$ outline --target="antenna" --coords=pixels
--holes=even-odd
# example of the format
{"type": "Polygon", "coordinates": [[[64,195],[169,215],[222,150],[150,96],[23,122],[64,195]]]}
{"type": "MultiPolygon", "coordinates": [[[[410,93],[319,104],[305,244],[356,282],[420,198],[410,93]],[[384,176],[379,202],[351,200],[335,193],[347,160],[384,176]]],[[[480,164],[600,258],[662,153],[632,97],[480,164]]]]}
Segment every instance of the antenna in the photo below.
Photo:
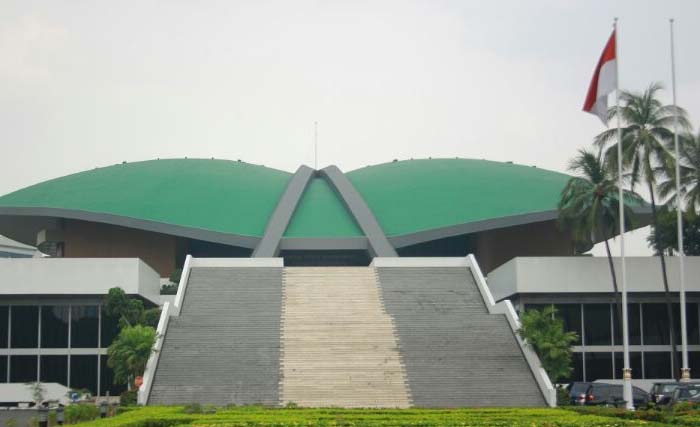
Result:
{"type": "Polygon", "coordinates": [[[318,130],[318,124],[316,120],[314,123],[314,168],[316,171],[318,167],[317,163],[318,159],[318,130]]]}

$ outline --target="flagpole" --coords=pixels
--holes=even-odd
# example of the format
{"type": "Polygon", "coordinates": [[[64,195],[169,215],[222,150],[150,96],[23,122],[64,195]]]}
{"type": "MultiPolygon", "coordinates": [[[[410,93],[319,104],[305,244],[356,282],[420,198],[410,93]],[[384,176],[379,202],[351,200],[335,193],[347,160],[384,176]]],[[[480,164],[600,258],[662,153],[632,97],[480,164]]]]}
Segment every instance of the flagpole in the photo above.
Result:
{"type": "Polygon", "coordinates": [[[624,238],[625,228],[623,179],[622,144],[621,114],[619,102],[619,60],[618,45],[619,37],[617,23],[619,19],[615,18],[613,26],[615,33],[615,57],[616,89],[615,93],[617,126],[617,138],[618,176],[620,235],[621,273],[622,290],[623,358],[623,396],[628,410],[634,410],[631,379],[632,379],[632,372],[630,366],[628,324],[627,284],[626,275],[625,243],[624,238]]]}
{"type": "MultiPolygon", "coordinates": [[[[682,353],[682,360],[681,381],[686,382],[690,382],[690,370],[688,364],[687,333],[686,310],[685,279],[683,233],[682,204],[680,174],[680,162],[678,132],[678,114],[676,98],[675,48],[674,43],[674,19],[670,18],[670,38],[671,60],[672,84],[672,93],[674,112],[674,142],[676,163],[675,164],[676,196],[677,222],[678,254],[680,274],[680,305],[681,327],[682,353]]],[[[676,348],[671,350],[675,352],[676,348]]]]}

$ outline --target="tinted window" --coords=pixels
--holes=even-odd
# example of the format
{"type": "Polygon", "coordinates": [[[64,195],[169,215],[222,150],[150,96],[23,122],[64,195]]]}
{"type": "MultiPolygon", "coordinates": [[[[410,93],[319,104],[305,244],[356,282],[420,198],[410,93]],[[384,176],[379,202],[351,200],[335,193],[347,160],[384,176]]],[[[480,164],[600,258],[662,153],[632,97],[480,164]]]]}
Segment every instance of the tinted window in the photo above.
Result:
{"type": "Polygon", "coordinates": [[[561,318],[564,323],[564,327],[567,332],[574,332],[577,334],[578,338],[574,345],[581,345],[581,304],[559,304],[555,306],[557,313],[557,317],[561,318]]]}
{"type": "Polygon", "coordinates": [[[41,368],[40,375],[42,382],[53,382],[61,384],[65,386],[68,384],[67,379],[67,374],[68,360],[67,356],[49,355],[42,355],[40,359],[40,364],[41,368]]]}
{"type": "Polygon", "coordinates": [[[8,356],[0,356],[0,383],[6,383],[7,381],[7,368],[8,356]]]}
{"type": "Polygon", "coordinates": [[[93,395],[96,395],[97,390],[97,356],[89,355],[90,356],[82,355],[72,355],[70,362],[71,369],[70,380],[70,387],[74,389],[89,389],[93,395]]]}
{"type": "Polygon", "coordinates": [[[584,315],[585,345],[611,345],[611,316],[609,304],[584,304],[584,315]]]}
{"type": "MultiPolygon", "coordinates": [[[[640,308],[640,304],[628,304],[628,315],[629,321],[628,325],[629,343],[631,345],[641,345],[641,329],[640,308]]],[[[613,303],[613,314],[614,322],[613,324],[615,344],[622,345],[622,326],[618,319],[619,319],[617,305],[613,303]]]]}
{"type": "Polygon", "coordinates": [[[68,334],[69,306],[41,306],[41,334],[42,348],[68,348],[68,334]]]}
{"type": "Polygon", "coordinates": [[[38,345],[38,315],[39,311],[37,306],[12,306],[11,311],[11,346],[14,348],[36,348],[38,345]]]}
{"type": "Polygon", "coordinates": [[[653,304],[642,304],[644,338],[644,345],[663,345],[670,344],[670,338],[669,334],[670,328],[668,321],[666,306],[665,304],[657,303],[653,304]]]}
{"type": "Polygon", "coordinates": [[[10,382],[19,382],[24,383],[37,381],[37,356],[11,356],[10,365],[10,382]]]}
{"type": "Polygon", "coordinates": [[[94,348],[98,347],[98,306],[71,306],[71,347],[76,348],[94,348]]]}
{"type": "Polygon", "coordinates": [[[109,346],[119,333],[118,319],[106,315],[104,309],[102,309],[101,328],[101,347],[105,348],[109,347],[109,346]]]}
{"type": "Polygon", "coordinates": [[[8,314],[9,310],[8,306],[0,306],[0,348],[7,348],[8,344],[8,314]]]}
{"type": "MultiPolygon", "coordinates": [[[[688,344],[692,345],[700,343],[700,336],[698,332],[698,305],[695,303],[688,303],[686,306],[686,317],[688,344]]],[[[680,310],[680,304],[677,303],[673,304],[674,320],[676,343],[681,344],[681,333],[680,310]]]]}
{"type": "Polygon", "coordinates": [[[108,393],[112,396],[117,396],[126,390],[126,385],[123,384],[115,385],[113,381],[113,370],[109,368],[107,364],[108,356],[102,355],[100,361],[101,377],[100,386],[101,388],[100,395],[104,396],[108,393]]]}
{"type": "MultiPolygon", "coordinates": [[[[632,370],[632,378],[642,378],[642,363],[641,352],[630,352],[630,367],[632,370]]],[[[615,352],[615,379],[623,379],[623,367],[624,369],[623,352],[615,352]]]]}
{"type": "Polygon", "coordinates": [[[671,368],[671,352],[644,352],[644,370],[646,379],[666,379],[672,377],[671,368]]]}
{"type": "Polygon", "coordinates": [[[594,381],[600,379],[611,379],[613,371],[612,366],[612,353],[607,352],[599,353],[586,353],[586,381],[594,381]]]}

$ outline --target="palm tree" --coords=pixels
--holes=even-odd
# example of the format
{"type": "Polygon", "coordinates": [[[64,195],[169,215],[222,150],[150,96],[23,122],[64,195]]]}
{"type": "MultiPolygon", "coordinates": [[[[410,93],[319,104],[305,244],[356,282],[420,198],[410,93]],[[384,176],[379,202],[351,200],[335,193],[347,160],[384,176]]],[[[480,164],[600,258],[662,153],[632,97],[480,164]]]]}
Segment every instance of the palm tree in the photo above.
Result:
{"type": "MultiPolygon", "coordinates": [[[[688,212],[693,216],[700,207],[700,130],[696,136],[690,133],[686,134],[679,138],[679,143],[681,191],[683,195],[680,205],[685,205],[688,212]]],[[[674,202],[676,198],[676,191],[675,170],[673,171],[668,171],[669,179],[659,184],[658,189],[660,197],[669,199],[669,202],[674,202]]],[[[673,149],[669,146],[669,150],[673,149]]]]}
{"type": "MultiPolygon", "coordinates": [[[[657,98],[657,92],[663,88],[659,83],[652,83],[643,93],[637,93],[622,91],[620,95],[621,105],[619,109],[613,107],[608,112],[608,119],[616,119],[619,113],[622,124],[622,164],[626,171],[633,191],[635,185],[643,181],[647,186],[651,197],[652,219],[655,229],[658,224],[655,190],[659,179],[674,168],[674,159],[667,147],[673,141],[673,133],[669,128],[673,126],[677,114],[679,125],[684,129],[689,129],[690,125],[683,109],[669,105],[663,105],[657,98]]],[[[617,150],[617,129],[613,128],[605,131],[595,138],[595,143],[602,149],[608,147],[605,155],[607,167],[617,174],[618,155],[617,150]]],[[[668,322],[670,326],[670,340],[674,363],[674,376],[678,379],[678,359],[675,344],[675,329],[672,314],[672,308],[667,276],[664,254],[656,252],[660,259],[667,310],[668,322]]]]}
{"type": "MultiPolygon", "coordinates": [[[[596,153],[581,149],[575,158],[570,161],[568,169],[580,176],[570,178],[562,192],[558,208],[558,219],[560,227],[570,231],[574,239],[580,246],[589,247],[599,238],[603,239],[606,250],[616,302],[618,317],[618,322],[622,322],[622,308],[609,243],[609,239],[619,233],[619,189],[616,178],[604,164],[601,153],[596,153]]],[[[624,212],[626,224],[632,223],[633,213],[628,203],[643,204],[642,198],[634,192],[625,190],[624,197],[626,201],[624,212]]]]}

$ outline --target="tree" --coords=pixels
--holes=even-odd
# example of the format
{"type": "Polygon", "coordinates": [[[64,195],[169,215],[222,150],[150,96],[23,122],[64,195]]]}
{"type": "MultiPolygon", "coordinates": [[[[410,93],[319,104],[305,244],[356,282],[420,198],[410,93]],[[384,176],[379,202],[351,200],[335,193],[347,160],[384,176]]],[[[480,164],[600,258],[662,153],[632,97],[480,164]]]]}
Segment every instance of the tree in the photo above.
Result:
{"type": "Polygon", "coordinates": [[[114,383],[131,385],[136,376],[143,375],[146,364],[156,341],[156,331],[152,327],[140,325],[123,327],[118,336],[108,348],[108,366],[114,370],[114,383]]]}
{"type": "Polygon", "coordinates": [[[556,317],[556,310],[552,305],[540,310],[528,310],[521,317],[521,326],[518,333],[535,352],[538,356],[551,381],[554,382],[569,375],[572,369],[571,345],[577,340],[577,334],[573,332],[565,332],[563,321],[556,317]]]}
{"type": "MultiPolygon", "coordinates": [[[[650,246],[658,252],[663,252],[669,255],[673,255],[677,250],[678,245],[677,224],[677,215],[676,210],[666,210],[659,213],[659,220],[657,226],[653,227],[651,234],[647,237],[647,241],[650,246]]],[[[685,212],[683,215],[683,239],[684,253],[687,255],[696,256],[700,256],[700,216],[693,213],[685,212]]]]}
{"type": "Polygon", "coordinates": [[[104,299],[105,312],[108,316],[119,319],[119,328],[138,325],[157,326],[161,310],[157,307],[145,310],[142,300],[129,297],[120,287],[110,288],[107,295],[104,299]]]}
{"type": "MultiPolygon", "coordinates": [[[[674,169],[674,158],[667,148],[673,139],[673,132],[668,128],[674,125],[676,115],[678,115],[678,123],[684,129],[689,129],[690,126],[683,109],[669,105],[663,105],[657,98],[657,92],[663,88],[659,83],[652,83],[643,93],[621,92],[620,97],[621,105],[619,110],[615,107],[608,110],[608,119],[612,120],[620,116],[622,124],[621,132],[622,136],[621,141],[616,141],[618,129],[612,128],[604,131],[595,138],[595,143],[602,149],[608,147],[605,155],[607,167],[617,175],[618,163],[617,143],[622,143],[622,165],[627,174],[632,189],[641,182],[646,184],[651,197],[652,221],[655,227],[658,223],[655,191],[659,179],[674,169]]],[[[675,333],[672,315],[672,308],[665,261],[663,253],[657,253],[660,261],[668,321],[671,326],[670,337],[672,349],[675,349],[675,333]]],[[[678,379],[678,356],[674,350],[674,376],[678,379]]]]}
{"type": "MultiPolygon", "coordinates": [[[[680,204],[685,206],[688,212],[695,216],[700,208],[700,130],[697,135],[698,136],[688,133],[679,138],[679,163],[682,199],[680,204]]],[[[676,197],[676,189],[675,170],[667,172],[668,179],[658,185],[659,196],[670,199],[669,201],[675,201],[676,197]]],[[[676,148],[669,146],[669,150],[676,148]]]]}
{"type": "MultiPolygon", "coordinates": [[[[568,169],[580,175],[570,179],[562,192],[558,206],[558,221],[561,228],[570,231],[574,240],[579,247],[589,248],[599,238],[603,240],[605,245],[618,314],[618,320],[622,321],[622,309],[613,262],[608,240],[619,233],[619,189],[615,176],[605,166],[600,152],[596,154],[587,150],[579,150],[578,155],[570,161],[568,169]]],[[[624,195],[625,201],[624,214],[626,223],[631,224],[633,220],[633,213],[628,204],[633,203],[640,205],[644,202],[640,196],[633,192],[625,190],[624,195]]]]}

